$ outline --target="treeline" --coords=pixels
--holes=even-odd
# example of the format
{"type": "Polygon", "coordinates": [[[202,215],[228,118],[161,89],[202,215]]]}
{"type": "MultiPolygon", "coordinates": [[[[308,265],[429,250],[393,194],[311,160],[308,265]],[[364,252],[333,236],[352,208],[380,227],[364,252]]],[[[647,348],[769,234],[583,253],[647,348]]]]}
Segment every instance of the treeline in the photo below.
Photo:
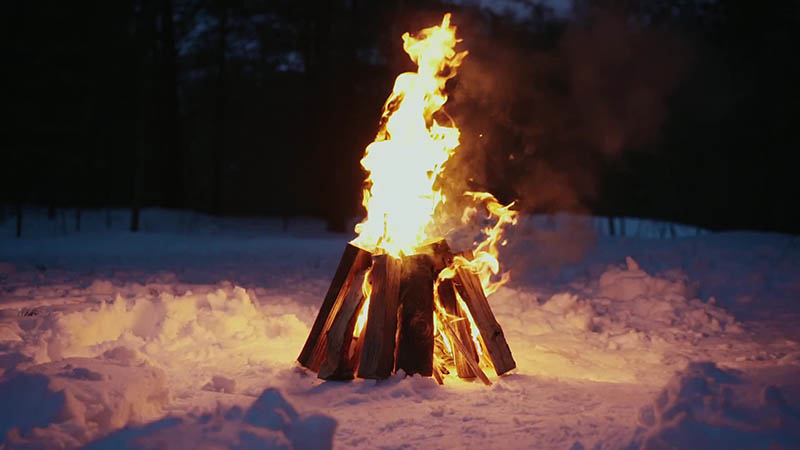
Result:
{"type": "Polygon", "coordinates": [[[506,2],[508,10],[481,8],[477,2],[330,0],[160,0],[73,2],[42,0],[8,6],[7,143],[1,165],[2,205],[40,204],[51,208],[131,207],[134,211],[131,227],[135,230],[138,209],[148,206],[195,209],[216,214],[311,215],[325,218],[332,229],[343,229],[348,218],[358,215],[363,174],[358,162],[375,132],[380,110],[397,74],[414,68],[401,49],[400,34],[437,23],[450,10],[470,55],[452,85],[448,111],[462,130],[462,147],[450,170],[452,181],[466,179],[470,189],[490,189],[506,200],[517,199],[527,212],[583,211],[601,215],[637,216],[680,221],[714,229],[752,228],[799,232],[800,222],[794,204],[800,193],[790,161],[799,144],[794,122],[798,116],[798,1],[784,0],[769,2],[706,0],[577,0],[566,14],[532,1],[506,2]]]}

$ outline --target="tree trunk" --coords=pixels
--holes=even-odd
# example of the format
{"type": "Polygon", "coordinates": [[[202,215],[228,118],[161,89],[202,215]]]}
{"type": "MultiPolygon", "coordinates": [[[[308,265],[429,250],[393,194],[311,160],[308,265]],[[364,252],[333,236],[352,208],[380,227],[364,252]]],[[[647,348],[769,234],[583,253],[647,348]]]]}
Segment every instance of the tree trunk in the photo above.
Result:
{"type": "Polygon", "coordinates": [[[140,208],[136,206],[134,206],[131,213],[130,230],[132,232],[137,232],[139,229],[139,222],[140,208]]]}
{"type": "Polygon", "coordinates": [[[137,17],[135,37],[139,52],[138,81],[138,115],[135,132],[136,145],[132,164],[134,168],[130,228],[130,232],[138,232],[139,226],[140,210],[143,202],[145,162],[147,143],[147,128],[146,119],[151,116],[148,106],[152,106],[148,101],[146,78],[152,77],[152,72],[147,70],[147,61],[153,48],[152,46],[157,12],[150,2],[142,2],[142,9],[137,17]]]}
{"type": "Polygon", "coordinates": [[[20,238],[22,233],[23,213],[23,209],[21,203],[17,203],[16,208],[16,238],[20,238]]]}
{"type": "Polygon", "coordinates": [[[218,42],[216,92],[214,122],[214,133],[212,153],[213,182],[212,191],[212,212],[219,215],[221,211],[221,203],[222,179],[224,170],[222,157],[225,133],[225,116],[226,100],[225,91],[227,35],[228,31],[228,7],[222,2],[219,20],[219,37],[218,42]]]}
{"type": "Polygon", "coordinates": [[[161,19],[162,27],[160,31],[162,44],[160,58],[161,94],[156,101],[162,102],[160,130],[161,146],[167,159],[166,167],[167,195],[166,202],[169,207],[183,207],[185,185],[184,166],[184,156],[180,128],[178,99],[177,60],[173,14],[173,0],[161,0],[161,19]]]}
{"type": "Polygon", "coordinates": [[[133,186],[133,201],[131,214],[130,229],[131,232],[137,232],[139,228],[140,211],[142,203],[144,176],[144,153],[145,143],[143,118],[139,117],[137,131],[137,138],[138,142],[136,146],[134,165],[135,163],[133,186]]]}

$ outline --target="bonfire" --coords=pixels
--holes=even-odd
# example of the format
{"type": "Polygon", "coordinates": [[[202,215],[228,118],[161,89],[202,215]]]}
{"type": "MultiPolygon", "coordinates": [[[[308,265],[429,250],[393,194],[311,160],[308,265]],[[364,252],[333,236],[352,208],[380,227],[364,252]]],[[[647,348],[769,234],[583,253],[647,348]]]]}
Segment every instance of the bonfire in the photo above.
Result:
{"type": "Polygon", "coordinates": [[[517,213],[487,192],[461,192],[471,205],[465,211],[465,222],[471,213],[484,211],[489,224],[471,248],[452,251],[438,221],[447,198],[437,182],[459,145],[459,130],[442,109],[446,102],[445,85],[456,73],[467,52],[454,50],[459,41],[447,13],[440,24],[403,37],[404,49],[418,69],[398,76],[384,107],[376,139],[367,147],[361,165],[369,173],[362,196],[367,217],[355,227],[357,237],[347,245],[298,362],[324,379],[341,380],[357,377],[371,379],[387,378],[397,371],[434,377],[441,384],[448,375],[491,383],[485,371],[490,370],[500,376],[517,367],[502,331],[486,299],[510,278],[507,272],[501,273],[497,249],[504,244],[503,231],[516,222],[517,213]],[[439,123],[439,117],[447,117],[447,123],[439,123]]]}

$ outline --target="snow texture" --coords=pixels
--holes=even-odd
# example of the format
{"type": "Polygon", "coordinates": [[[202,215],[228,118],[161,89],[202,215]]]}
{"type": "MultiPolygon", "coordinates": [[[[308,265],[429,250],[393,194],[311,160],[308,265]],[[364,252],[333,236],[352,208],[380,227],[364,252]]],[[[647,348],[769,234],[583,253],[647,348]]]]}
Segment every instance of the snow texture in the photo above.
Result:
{"type": "Polygon", "coordinates": [[[84,211],[80,232],[75,232],[67,214],[48,222],[43,210],[27,213],[23,239],[15,239],[13,223],[0,226],[0,440],[0,448],[368,448],[798,448],[800,423],[800,321],[800,245],[792,236],[750,233],[710,233],[687,226],[618,218],[611,237],[607,219],[565,215],[525,217],[512,233],[500,259],[512,272],[512,282],[489,298],[519,367],[511,374],[497,379],[491,387],[450,377],[439,387],[433,379],[397,374],[383,381],[324,382],[295,363],[348,237],[326,233],[321,222],[294,218],[286,232],[279,221],[211,218],[197,214],[152,210],[142,212],[143,233],[127,233],[125,211],[84,211]]]}

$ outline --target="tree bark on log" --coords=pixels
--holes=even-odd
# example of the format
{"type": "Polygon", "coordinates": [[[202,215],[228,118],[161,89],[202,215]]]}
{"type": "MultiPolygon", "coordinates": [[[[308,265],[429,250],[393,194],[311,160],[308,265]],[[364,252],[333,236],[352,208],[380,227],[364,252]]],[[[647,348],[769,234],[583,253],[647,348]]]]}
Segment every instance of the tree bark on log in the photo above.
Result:
{"type": "Polygon", "coordinates": [[[459,377],[468,379],[476,376],[465,358],[472,358],[472,361],[479,361],[478,356],[470,331],[470,326],[466,318],[464,313],[459,306],[456,296],[452,280],[443,280],[438,287],[438,293],[441,304],[449,316],[462,320],[451,321],[451,326],[456,336],[464,346],[468,354],[465,354],[457,349],[453,349],[454,357],[457,373],[459,377]]]}
{"type": "Polygon", "coordinates": [[[330,327],[339,310],[345,295],[350,289],[354,279],[358,273],[367,269],[371,262],[370,253],[363,250],[351,244],[347,244],[330,286],[313,325],[306,342],[297,360],[301,365],[317,372],[326,352],[326,338],[325,333],[330,327]]]}
{"type": "Polygon", "coordinates": [[[342,301],[340,309],[336,314],[330,327],[325,333],[326,349],[325,356],[318,373],[319,378],[329,380],[348,380],[354,378],[354,362],[349,355],[356,319],[365,299],[363,294],[362,285],[366,272],[361,272],[354,278],[349,290],[342,301]]]}
{"type": "MultiPolygon", "coordinates": [[[[465,358],[465,362],[469,365],[473,374],[476,374],[481,381],[488,386],[492,384],[480,367],[478,360],[473,360],[470,358],[465,358]]],[[[463,354],[467,354],[467,348],[458,337],[455,332],[450,323],[446,322],[443,324],[453,339],[452,343],[458,351],[459,351],[463,354]]]]}
{"type": "Polygon", "coordinates": [[[478,276],[467,269],[461,268],[457,272],[454,281],[456,288],[467,306],[472,317],[480,333],[485,348],[498,376],[514,369],[516,365],[502,330],[493,313],[485,296],[478,276]]]}
{"type": "Polygon", "coordinates": [[[453,255],[446,240],[442,239],[430,243],[424,246],[420,249],[420,254],[425,254],[431,259],[435,273],[437,274],[452,263],[453,255]]]}
{"type": "Polygon", "coordinates": [[[378,255],[373,258],[372,268],[369,273],[369,281],[372,287],[368,309],[368,317],[365,327],[361,356],[358,372],[359,378],[374,379],[380,379],[389,377],[394,369],[398,319],[399,294],[401,271],[401,261],[388,255],[378,255]]]}
{"type": "Polygon", "coordinates": [[[409,375],[418,373],[424,376],[432,376],[433,370],[433,351],[434,341],[433,318],[433,286],[435,275],[432,259],[427,255],[413,255],[402,258],[402,278],[400,286],[400,328],[398,342],[396,370],[402,369],[409,375]]]}

